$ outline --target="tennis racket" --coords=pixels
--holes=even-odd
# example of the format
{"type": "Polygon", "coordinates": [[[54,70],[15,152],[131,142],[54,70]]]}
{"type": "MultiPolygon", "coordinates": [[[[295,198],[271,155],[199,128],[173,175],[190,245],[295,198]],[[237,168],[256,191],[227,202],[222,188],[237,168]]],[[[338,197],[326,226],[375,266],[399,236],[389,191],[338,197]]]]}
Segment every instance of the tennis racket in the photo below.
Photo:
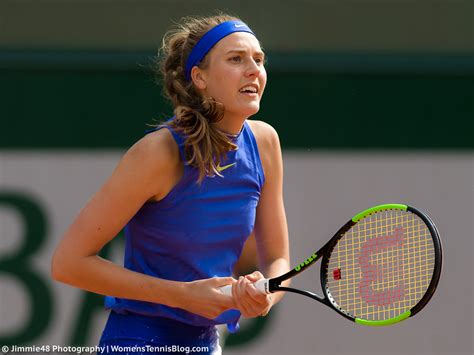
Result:
{"type": "MultiPolygon", "coordinates": [[[[303,295],[320,302],[331,308],[344,317],[359,324],[370,326],[382,326],[394,324],[415,315],[428,303],[435,291],[440,277],[442,265],[442,248],[437,228],[427,215],[413,207],[400,204],[385,204],[370,208],[356,215],[339,229],[335,235],[320,249],[287,273],[276,278],[262,279],[256,282],[256,288],[267,294],[279,291],[291,292],[303,295]],[[309,291],[281,286],[282,282],[301,273],[322,258],[320,278],[323,292],[323,297],[309,291]]],[[[232,295],[231,285],[220,288],[226,295],[232,295]]]]}

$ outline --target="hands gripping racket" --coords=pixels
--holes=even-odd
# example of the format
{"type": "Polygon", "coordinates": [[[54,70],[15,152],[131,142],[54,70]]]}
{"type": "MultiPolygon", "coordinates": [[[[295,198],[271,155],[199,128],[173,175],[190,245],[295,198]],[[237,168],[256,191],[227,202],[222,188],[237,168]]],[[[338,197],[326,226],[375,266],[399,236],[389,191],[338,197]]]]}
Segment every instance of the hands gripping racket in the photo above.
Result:
{"type": "MultiPolygon", "coordinates": [[[[346,318],[360,324],[373,326],[390,325],[417,314],[428,303],[436,288],[440,277],[442,262],[442,250],[437,228],[427,215],[412,207],[399,204],[386,204],[373,207],[356,215],[341,228],[324,246],[289,272],[276,278],[260,280],[254,285],[264,293],[283,291],[296,293],[312,298],[330,307],[346,318]],[[323,297],[308,291],[281,286],[282,282],[299,274],[322,258],[320,275],[323,297]]],[[[225,294],[232,295],[231,285],[220,288],[225,294]]]]}

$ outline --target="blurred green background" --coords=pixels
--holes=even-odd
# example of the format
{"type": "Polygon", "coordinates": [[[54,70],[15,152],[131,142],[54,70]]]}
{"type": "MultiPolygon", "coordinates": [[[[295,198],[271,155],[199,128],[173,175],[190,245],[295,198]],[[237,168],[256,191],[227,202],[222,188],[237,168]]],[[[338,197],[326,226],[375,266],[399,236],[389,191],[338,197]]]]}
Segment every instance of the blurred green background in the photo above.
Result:
{"type": "Polygon", "coordinates": [[[0,134],[0,148],[90,148],[127,147],[142,135],[147,123],[166,117],[171,111],[154,80],[151,65],[164,32],[183,15],[213,14],[220,10],[236,14],[248,22],[259,37],[268,55],[268,84],[259,118],[271,123],[279,131],[284,148],[446,148],[473,149],[474,75],[473,5],[471,1],[303,1],[283,2],[261,1],[257,4],[249,1],[101,1],[3,1],[0,5],[0,81],[0,116],[5,125],[0,134]]]}

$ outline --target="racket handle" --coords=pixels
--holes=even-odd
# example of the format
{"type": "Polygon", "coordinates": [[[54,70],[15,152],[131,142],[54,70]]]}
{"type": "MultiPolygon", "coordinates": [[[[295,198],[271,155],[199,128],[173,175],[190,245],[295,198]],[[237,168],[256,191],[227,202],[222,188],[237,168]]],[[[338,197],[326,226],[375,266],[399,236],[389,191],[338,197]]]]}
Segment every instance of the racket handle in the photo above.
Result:
{"type": "Polygon", "coordinates": [[[220,287],[220,291],[225,295],[228,296],[232,296],[232,285],[225,285],[227,286],[220,287]]]}
{"type": "Polygon", "coordinates": [[[270,294],[271,293],[269,290],[269,279],[260,279],[255,283],[255,287],[262,293],[266,294],[270,294]]]}
{"type": "MultiPolygon", "coordinates": [[[[267,294],[271,293],[267,290],[269,289],[268,284],[269,279],[259,279],[255,284],[255,287],[262,293],[267,294]]],[[[220,290],[223,294],[228,296],[232,296],[232,285],[227,285],[222,287],[221,286],[220,290]]]]}

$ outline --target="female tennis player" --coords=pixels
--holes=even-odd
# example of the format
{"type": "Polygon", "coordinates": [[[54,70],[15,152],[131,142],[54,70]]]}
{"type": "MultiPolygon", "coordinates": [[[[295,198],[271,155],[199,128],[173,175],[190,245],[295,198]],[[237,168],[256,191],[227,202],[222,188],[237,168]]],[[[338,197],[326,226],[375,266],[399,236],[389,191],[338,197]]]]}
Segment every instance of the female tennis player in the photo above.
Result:
{"type": "Polygon", "coordinates": [[[164,37],[160,70],[164,80],[165,91],[174,106],[174,116],[140,139],[124,156],[111,176],[86,205],[65,233],[52,260],[52,276],[57,280],[93,292],[106,295],[106,307],[111,310],[100,344],[108,354],[124,352],[135,345],[134,353],[150,353],[154,347],[167,346],[170,353],[176,353],[176,347],[208,347],[210,355],[220,353],[216,324],[227,324],[231,332],[236,330],[240,316],[250,317],[265,316],[282,295],[263,295],[252,284],[263,277],[259,270],[234,280],[232,270],[241,253],[245,241],[253,231],[257,242],[260,268],[267,278],[289,271],[289,252],[287,226],[282,194],[283,169],[279,139],[274,129],[265,122],[246,120],[258,112],[267,79],[264,65],[265,57],[258,40],[250,28],[239,19],[225,15],[203,18],[187,18],[164,37]],[[98,256],[99,251],[125,227],[126,241],[124,268],[98,256]],[[219,287],[232,284],[232,296],[224,295],[219,287]]]}

